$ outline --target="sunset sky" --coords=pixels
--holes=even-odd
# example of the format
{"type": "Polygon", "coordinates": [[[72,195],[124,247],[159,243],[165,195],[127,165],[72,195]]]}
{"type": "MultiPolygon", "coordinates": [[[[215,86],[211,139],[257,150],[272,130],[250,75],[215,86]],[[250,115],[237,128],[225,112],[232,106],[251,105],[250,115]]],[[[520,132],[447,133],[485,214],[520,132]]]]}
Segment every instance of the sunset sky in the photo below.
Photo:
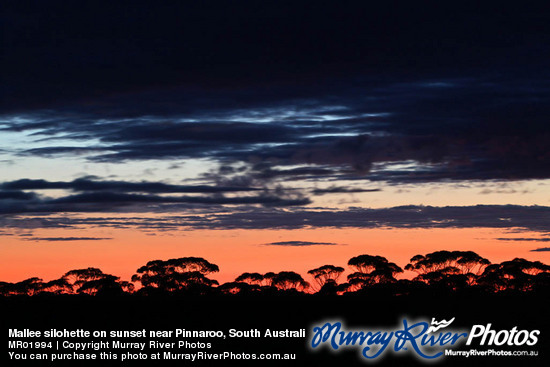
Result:
{"type": "Polygon", "coordinates": [[[362,254],[381,255],[403,267],[412,256],[440,250],[472,250],[496,263],[518,257],[550,263],[550,12],[530,3],[517,3],[516,8],[463,2],[454,7],[438,8],[438,2],[368,2],[229,1],[125,2],[44,2],[8,1],[1,12],[3,38],[0,98],[0,280],[12,282],[35,276],[51,281],[69,270],[93,266],[126,279],[149,260],[191,256],[202,257],[220,266],[219,282],[232,281],[239,273],[291,270],[306,275],[307,270],[326,264],[345,266],[349,258],[362,254]]]}

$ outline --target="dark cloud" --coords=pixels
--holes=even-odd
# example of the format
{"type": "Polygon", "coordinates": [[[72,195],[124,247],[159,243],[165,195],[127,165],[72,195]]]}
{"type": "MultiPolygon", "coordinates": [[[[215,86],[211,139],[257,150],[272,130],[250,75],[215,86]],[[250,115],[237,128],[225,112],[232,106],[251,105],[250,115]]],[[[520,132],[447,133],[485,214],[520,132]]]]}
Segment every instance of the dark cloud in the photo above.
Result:
{"type": "Polygon", "coordinates": [[[301,228],[315,227],[394,228],[515,228],[545,232],[550,231],[550,208],[537,206],[495,205],[459,206],[437,207],[412,205],[380,209],[354,208],[339,211],[321,210],[261,211],[241,212],[208,217],[208,222],[203,222],[199,217],[191,226],[207,226],[211,227],[255,229],[276,228],[296,229],[301,228]]]}
{"type": "Polygon", "coordinates": [[[91,193],[89,194],[83,194],[73,195],[57,199],[50,200],[49,203],[56,204],[99,204],[110,203],[123,205],[128,204],[151,203],[178,203],[201,204],[213,205],[238,204],[261,204],[267,206],[282,206],[305,205],[311,202],[308,198],[298,198],[292,199],[266,195],[256,196],[227,197],[219,196],[204,197],[192,196],[174,196],[170,197],[166,196],[128,194],[114,193],[91,193]]]}
{"type": "MultiPolygon", "coordinates": [[[[50,1],[46,4],[26,1],[13,1],[2,7],[2,22],[5,30],[3,67],[4,91],[9,91],[2,100],[4,110],[16,110],[64,104],[79,100],[92,103],[97,95],[117,95],[137,90],[147,90],[160,108],[170,103],[155,99],[154,90],[184,85],[190,93],[224,89],[242,90],[243,86],[265,85],[269,87],[283,84],[314,84],[316,80],[358,75],[405,78],[409,75],[444,75],[459,70],[466,74],[516,67],[532,70],[547,64],[548,54],[545,37],[549,28],[545,13],[534,3],[509,5],[500,3],[497,12],[492,2],[485,3],[433,4],[422,6],[405,1],[388,3],[352,2],[314,4],[285,0],[274,2],[243,1],[233,5],[223,1],[194,2],[180,1],[154,6],[145,1],[96,2],[92,5],[71,4],[61,1],[50,1]]],[[[442,84],[426,82],[424,88],[434,88],[442,84]]]]}
{"type": "Polygon", "coordinates": [[[76,154],[97,162],[121,162],[129,160],[208,158],[222,165],[236,163],[248,165],[251,180],[338,179],[385,181],[393,183],[453,180],[506,180],[549,178],[550,112],[550,86],[548,70],[550,23],[537,4],[468,3],[422,6],[406,1],[307,4],[293,1],[229,3],[218,1],[204,3],[181,1],[158,7],[141,1],[86,5],[49,1],[48,5],[23,1],[7,3],[0,15],[5,32],[0,105],[1,131],[27,131],[36,141],[27,149],[10,148],[11,153],[55,157],[76,154]]]}
{"type": "Polygon", "coordinates": [[[19,154],[23,155],[32,156],[51,157],[67,155],[87,155],[99,152],[105,152],[111,150],[107,148],[95,147],[88,147],[66,146],[58,146],[54,147],[44,147],[28,149],[19,154]]]}
{"type": "Polygon", "coordinates": [[[550,251],[550,248],[546,247],[547,248],[539,248],[531,250],[529,251],[534,252],[545,252],[550,251]]]}
{"type": "Polygon", "coordinates": [[[27,241],[44,242],[42,241],[51,242],[57,242],[78,241],[96,241],[111,240],[112,238],[87,237],[86,237],[32,237],[28,238],[25,238],[21,240],[27,241]]]}
{"type": "Polygon", "coordinates": [[[298,208],[270,209],[249,207],[218,213],[209,210],[182,215],[170,215],[143,218],[138,216],[116,217],[105,216],[101,217],[78,218],[70,216],[61,216],[35,217],[4,219],[0,220],[0,226],[4,228],[77,228],[81,226],[91,226],[125,228],[138,228],[152,230],[211,229],[292,229],[315,228],[421,228],[425,229],[442,228],[491,228],[524,231],[534,231],[542,234],[550,232],[550,207],[507,205],[478,205],[461,207],[455,206],[440,207],[424,206],[404,206],[378,209],[352,208],[345,210],[302,209],[298,208]]]}
{"type": "Polygon", "coordinates": [[[276,178],[293,179],[316,178],[329,176],[335,173],[335,171],[329,168],[317,167],[301,167],[289,169],[274,169],[268,164],[262,164],[260,165],[255,165],[251,174],[254,179],[267,180],[276,178]]]}
{"type": "Polygon", "coordinates": [[[280,241],[282,242],[277,242],[267,243],[263,245],[266,246],[282,246],[295,247],[316,246],[333,246],[338,245],[337,243],[321,242],[299,241],[280,241]]]}
{"type": "Polygon", "coordinates": [[[251,112],[228,108],[218,113],[214,122],[207,109],[190,113],[190,122],[177,117],[178,111],[166,111],[156,118],[126,118],[123,122],[106,120],[97,111],[92,119],[77,114],[69,121],[60,121],[54,116],[37,116],[33,119],[44,119],[39,128],[32,120],[26,123],[18,121],[4,123],[6,130],[38,129],[38,133],[52,136],[63,133],[70,139],[81,140],[92,139],[101,141],[101,147],[90,143],[89,147],[63,145],[31,148],[20,154],[52,156],[79,154],[96,161],[113,162],[132,160],[194,158],[209,158],[223,163],[240,162],[250,165],[250,176],[260,180],[309,179],[365,179],[394,182],[424,182],[446,180],[532,179],[550,177],[550,159],[545,148],[550,142],[550,133],[545,117],[550,114],[550,83],[537,82],[534,76],[519,83],[485,76],[474,80],[456,82],[455,86],[423,93],[422,80],[398,88],[392,80],[386,88],[358,87],[351,88],[343,86],[336,101],[322,95],[314,96],[313,106],[306,102],[278,99],[278,108],[269,108],[262,104],[251,107],[253,117],[247,117],[251,112]],[[337,118],[338,114],[323,111],[328,104],[341,105],[347,117],[337,118]],[[514,87],[521,89],[522,83],[535,83],[528,95],[519,94],[514,87]],[[371,101],[363,95],[376,95],[376,102],[371,101]],[[249,118],[261,122],[234,122],[249,118]],[[376,117],[378,111],[388,112],[376,117]]]}
{"type": "MultiPolygon", "coordinates": [[[[157,182],[145,182],[109,181],[92,180],[87,178],[80,178],[69,182],[25,179],[0,183],[0,189],[5,190],[33,190],[56,189],[64,189],[76,191],[112,191],[135,192],[160,193],[211,193],[234,192],[259,191],[258,188],[231,187],[196,185],[174,185],[157,182]]],[[[0,191],[0,199],[10,192],[0,191]]],[[[12,192],[14,196],[18,192],[12,192]]],[[[30,194],[20,192],[20,194],[30,194]]]]}
{"type": "MultiPolygon", "coordinates": [[[[138,1],[84,7],[53,1],[47,6],[23,2],[5,7],[7,34],[8,65],[13,75],[9,82],[33,80],[41,87],[56,87],[46,101],[53,101],[62,96],[66,99],[93,95],[106,91],[122,91],[150,86],[170,86],[184,84],[206,88],[262,83],[296,83],[314,80],[319,77],[358,74],[439,73],[459,68],[470,70],[516,66],[521,61],[525,67],[543,64],[547,55],[544,35],[548,28],[544,13],[535,3],[523,6],[501,4],[497,13],[492,2],[486,4],[468,3],[423,6],[406,2],[366,4],[358,1],[343,4],[327,3],[312,5],[306,2],[282,1],[259,4],[251,0],[229,5],[222,1],[212,1],[202,4],[186,2],[171,2],[169,6],[151,6],[150,2],[138,1]],[[32,58],[38,68],[25,78],[22,73],[32,58]]],[[[27,91],[25,98],[22,103],[42,91],[27,91]]],[[[15,94],[8,102],[20,95],[15,94]]]]}
{"type": "Polygon", "coordinates": [[[281,142],[290,141],[299,136],[297,129],[289,126],[269,124],[234,122],[216,122],[202,121],[199,123],[188,123],[184,124],[174,123],[157,123],[153,124],[146,122],[127,127],[123,127],[113,131],[114,133],[104,138],[104,141],[109,142],[137,143],[154,141],[171,142],[169,141],[182,142],[199,142],[205,145],[209,143],[235,145],[255,143],[255,144],[281,142]]]}
{"type": "Polygon", "coordinates": [[[22,191],[14,190],[10,190],[8,191],[0,191],[0,200],[7,200],[11,199],[16,200],[28,200],[35,199],[36,197],[35,193],[30,193],[22,191]]]}
{"type": "Polygon", "coordinates": [[[296,191],[289,193],[282,189],[272,190],[265,188],[260,189],[251,187],[195,185],[174,185],[158,182],[101,181],[93,178],[86,177],[70,181],[54,181],[23,179],[0,183],[0,214],[75,212],[104,212],[135,211],[139,212],[176,211],[187,209],[193,206],[254,205],[262,205],[268,207],[300,206],[310,204],[311,200],[296,191]],[[52,190],[54,189],[70,190],[78,193],[55,198],[39,197],[34,193],[17,190],[52,190]],[[174,194],[176,193],[199,194],[195,196],[168,196],[162,194],[174,194]],[[255,195],[242,195],[249,192],[255,195]]]}
{"type": "Polygon", "coordinates": [[[241,166],[237,168],[227,165],[223,165],[212,171],[202,174],[200,177],[208,182],[213,182],[219,186],[246,187],[283,188],[286,190],[299,190],[282,184],[291,182],[302,181],[314,181],[323,180],[328,177],[332,177],[340,171],[331,167],[313,166],[303,166],[286,169],[273,168],[270,164],[265,162],[256,164],[241,166]]]}
{"type": "Polygon", "coordinates": [[[267,207],[279,207],[302,206],[312,203],[310,199],[296,195],[283,197],[272,194],[249,196],[230,197],[222,196],[166,196],[103,192],[99,193],[88,193],[72,195],[53,199],[49,198],[39,199],[32,201],[0,201],[0,214],[49,213],[56,213],[65,212],[69,213],[100,212],[177,212],[203,206],[246,205],[261,205],[267,207]]]}
{"type": "Polygon", "coordinates": [[[320,195],[338,193],[357,193],[374,192],[378,192],[382,190],[380,189],[364,189],[352,187],[332,186],[324,189],[315,189],[311,192],[316,195],[320,195]]]}

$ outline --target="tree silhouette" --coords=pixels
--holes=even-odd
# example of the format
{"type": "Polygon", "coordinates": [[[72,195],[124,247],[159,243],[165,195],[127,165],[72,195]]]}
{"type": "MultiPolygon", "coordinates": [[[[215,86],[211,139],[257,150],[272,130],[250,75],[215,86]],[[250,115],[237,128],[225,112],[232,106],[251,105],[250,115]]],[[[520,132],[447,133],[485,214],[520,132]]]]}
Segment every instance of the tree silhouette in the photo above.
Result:
{"type": "Polygon", "coordinates": [[[436,271],[432,271],[427,273],[421,274],[414,278],[414,281],[419,281],[428,284],[433,287],[437,287],[439,292],[450,291],[456,291],[463,290],[477,282],[477,278],[473,273],[462,274],[458,268],[454,267],[449,267],[436,271]]]}
{"type": "Polygon", "coordinates": [[[506,261],[500,264],[504,268],[517,269],[528,275],[534,276],[542,273],[546,273],[550,272],[550,266],[543,263],[539,261],[529,261],[525,259],[521,258],[516,258],[510,261],[506,261]]]}
{"type": "Polygon", "coordinates": [[[64,274],[63,276],[71,286],[74,292],[78,293],[81,286],[85,283],[91,281],[100,279],[106,275],[98,268],[89,267],[89,268],[71,270],[64,274]]]}
{"type": "Polygon", "coordinates": [[[458,269],[458,273],[463,274],[471,273],[477,275],[481,274],[486,266],[490,264],[489,260],[486,259],[471,251],[437,251],[426,255],[417,255],[411,258],[410,263],[405,266],[405,270],[415,271],[419,274],[424,274],[435,271],[441,271],[453,267],[458,269]]]}
{"type": "Polygon", "coordinates": [[[438,282],[448,276],[457,275],[461,274],[460,269],[451,266],[437,270],[423,273],[421,273],[414,279],[420,281],[428,283],[438,282]]]}
{"type": "Polygon", "coordinates": [[[438,288],[442,291],[456,291],[464,289],[477,283],[478,277],[491,262],[472,251],[436,251],[425,255],[417,255],[412,257],[409,264],[405,265],[405,270],[415,271],[419,275],[413,280],[422,282],[438,288]]]}
{"type": "Polygon", "coordinates": [[[64,274],[62,278],[48,283],[51,287],[57,288],[62,287],[62,290],[57,290],[63,292],[71,290],[73,293],[93,295],[123,293],[124,291],[128,292],[132,292],[135,286],[131,283],[126,281],[121,281],[119,277],[104,273],[98,268],[89,267],[89,268],[71,270],[64,274]]]}
{"type": "Polygon", "coordinates": [[[405,270],[415,271],[418,275],[414,280],[419,281],[448,290],[456,291],[476,284],[479,276],[490,263],[488,260],[471,251],[438,251],[425,255],[417,255],[410,259],[410,263],[405,266],[405,270]]]}
{"type": "Polygon", "coordinates": [[[404,271],[399,266],[394,263],[390,262],[385,258],[380,256],[364,255],[360,255],[350,259],[347,264],[356,271],[348,276],[349,290],[357,290],[377,284],[382,284],[391,283],[396,281],[395,275],[404,271]]]}
{"type": "Polygon", "coordinates": [[[265,279],[263,274],[257,273],[251,273],[245,272],[238,276],[235,280],[237,282],[243,282],[248,284],[252,284],[263,285],[265,279]]]}
{"type": "Polygon", "coordinates": [[[78,290],[79,293],[84,293],[90,295],[115,295],[123,293],[122,285],[119,281],[120,278],[112,275],[104,274],[101,278],[88,281],[82,284],[78,290]]]}
{"type": "Polygon", "coordinates": [[[277,275],[277,273],[273,272],[268,272],[263,275],[264,281],[263,279],[262,285],[267,286],[274,286],[274,281],[277,275]]]}
{"type": "Polygon", "coordinates": [[[309,270],[307,273],[311,275],[314,279],[319,289],[323,288],[324,285],[328,282],[336,284],[340,275],[344,272],[344,268],[336,266],[330,265],[325,265],[323,266],[309,270]]]}
{"type": "Polygon", "coordinates": [[[252,284],[244,282],[240,282],[236,281],[237,282],[231,282],[225,283],[221,285],[217,288],[222,294],[241,294],[241,295],[255,292],[259,292],[262,288],[257,284],[252,284]]]}
{"type": "Polygon", "coordinates": [[[304,280],[301,275],[295,272],[289,271],[283,271],[278,273],[271,277],[273,286],[280,290],[286,291],[291,290],[304,291],[309,287],[309,283],[304,280]]]}
{"type": "Polygon", "coordinates": [[[520,258],[515,258],[513,260],[491,265],[487,267],[479,279],[480,284],[493,292],[498,292],[507,290],[514,291],[530,291],[541,282],[545,282],[550,272],[550,266],[546,265],[539,261],[530,261],[520,258]]]}
{"type": "Polygon", "coordinates": [[[123,291],[127,293],[131,293],[134,292],[135,288],[135,286],[132,282],[126,281],[118,281],[123,291]]]}
{"type": "MultiPolygon", "coordinates": [[[[404,270],[382,256],[360,255],[349,259],[348,264],[354,272],[348,275],[346,283],[338,284],[338,280],[344,271],[342,267],[326,265],[307,271],[314,279],[318,294],[333,295],[358,291],[381,297],[396,295],[427,295],[469,292],[464,294],[506,292],[530,292],[534,294],[546,294],[550,288],[550,266],[538,261],[530,261],[519,258],[491,265],[488,260],[471,251],[438,251],[424,255],[415,255],[405,269],[418,273],[413,280],[397,280],[396,275],[404,270]]],[[[184,257],[175,259],[150,261],[138,269],[132,279],[141,283],[140,294],[150,295],[168,292],[184,292],[188,294],[276,294],[280,292],[298,293],[312,289],[299,273],[290,271],[259,273],[242,273],[232,282],[225,283],[214,289],[218,282],[206,276],[219,270],[218,266],[198,257],[184,257]]],[[[121,281],[119,277],[104,273],[98,268],[89,267],[67,271],[61,278],[45,282],[35,276],[16,283],[0,282],[0,296],[32,296],[42,293],[55,294],[119,295],[134,292],[134,283],[121,281]]]]}
{"type": "Polygon", "coordinates": [[[41,291],[44,292],[56,294],[69,294],[73,293],[73,285],[64,277],[60,277],[62,278],[57,279],[44,283],[41,291]]]}
{"type": "Polygon", "coordinates": [[[204,290],[218,284],[217,280],[211,280],[205,276],[211,273],[220,271],[218,266],[209,262],[203,258],[193,257],[183,257],[185,258],[170,259],[165,261],[161,260],[156,260],[148,262],[145,266],[140,267],[132,278],[132,281],[138,281],[146,288],[155,288],[159,290],[171,292],[185,290],[199,290],[199,293],[204,290]]]}
{"type": "Polygon", "coordinates": [[[43,287],[43,282],[41,278],[36,277],[32,277],[22,281],[12,284],[10,288],[10,294],[23,295],[27,295],[32,296],[40,292],[43,287]]]}
{"type": "MultiPolygon", "coordinates": [[[[279,283],[279,288],[275,287],[274,283],[278,278],[280,283],[280,277],[277,273],[272,272],[268,272],[262,275],[262,274],[256,272],[252,273],[245,272],[238,276],[233,284],[234,288],[230,291],[234,294],[239,293],[262,292],[263,293],[273,293],[278,291],[276,290],[281,289],[281,284],[279,283]],[[236,289],[237,286],[239,290],[236,289]]],[[[222,291],[225,292],[230,292],[226,288],[231,286],[227,283],[222,291]]]]}
{"type": "Polygon", "coordinates": [[[0,295],[3,296],[7,296],[11,294],[11,289],[12,291],[13,284],[9,282],[6,282],[0,281],[0,295]]]}
{"type": "Polygon", "coordinates": [[[324,295],[336,295],[346,291],[349,286],[348,282],[344,284],[339,284],[333,279],[328,279],[323,285],[317,292],[317,294],[324,295]]]}
{"type": "Polygon", "coordinates": [[[461,270],[461,274],[473,274],[479,276],[487,266],[491,264],[489,260],[480,256],[476,253],[472,251],[454,251],[455,254],[460,252],[460,258],[456,262],[455,266],[461,270]]]}
{"type": "Polygon", "coordinates": [[[547,295],[549,293],[550,289],[550,272],[541,272],[541,273],[534,275],[533,279],[532,280],[533,285],[531,289],[532,291],[547,295]]]}

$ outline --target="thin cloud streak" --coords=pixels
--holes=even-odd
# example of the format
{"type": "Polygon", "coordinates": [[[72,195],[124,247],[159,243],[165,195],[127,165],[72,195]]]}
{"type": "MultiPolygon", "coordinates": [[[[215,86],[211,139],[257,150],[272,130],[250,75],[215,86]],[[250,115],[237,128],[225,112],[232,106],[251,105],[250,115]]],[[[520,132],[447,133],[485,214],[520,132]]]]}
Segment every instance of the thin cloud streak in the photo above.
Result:
{"type": "MultiPolygon", "coordinates": [[[[95,180],[84,178],[79,178],[70,182],[24,179],[0,183],[0,190],[42,190],[63,189],[77,191],[113,191],[136,192],[159,193],[211,193],[234,192],[259,191],[261,188],[245,187],[229,187],[198,185],[176,185],[157,182],[145,182],[111,181],[95,180]]],[[[5,192],[0,191],[0,200],[11,192],[5,192]]],[[[11,191],[14,196],[21,195],[19,191],[11,191]]]]}
{"type": "Polygon", "coordinates": [[[112,240],[113,238],[88,237],[31,237],[29,238],[22,238],[21,240],[25,241],[46,242],[63,242],[84,241],[97,241],[112,240]]]}
{"type": "Polygon", "coordinates": [[[341,244],[326,242],[321,242],[301,241],[282,241],[278,242],[274,242],[263,244],[263,246],[277,246],[298,247],[319,246],[338,246],[341,244]]]}
{"type": "Polygon", "coordinates": [[[508,241],[527,242],[550,242],[550,238],[496,238],[497,240],[502,241],[508,241]]]}

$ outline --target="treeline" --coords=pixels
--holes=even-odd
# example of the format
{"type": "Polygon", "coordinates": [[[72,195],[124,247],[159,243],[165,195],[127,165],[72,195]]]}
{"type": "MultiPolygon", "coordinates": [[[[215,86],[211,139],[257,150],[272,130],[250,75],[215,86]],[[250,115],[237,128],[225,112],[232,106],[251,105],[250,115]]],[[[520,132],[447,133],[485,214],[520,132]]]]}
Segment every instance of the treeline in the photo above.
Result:
{"type": "Polygon", "coordinates": [[[519,258],[495,264],[471,251],[438,251],[429,254],[413,256],[404,269],[418,273],[412,280],[395,278],[405,270],[382,256],[362,255],[351,258],[347,265],[351,271],[345,280],[341,279],[345,271],[343,267],[332,265],[324,265],[308,271],[309,282],[296,272],[290,271],[259,273],[243,273],[232,282],[221,284],[207,276],[219,271],[219,267],[202,258],[192,257],[151,261],[139,268],[129,281],[123,281],[119,277],[104,273],[97,268],[71,270],[58,279],[46,282],[36,276],[17,283],[0,282],[0,296],[22,296],[78,294],[97,295],[115,295],[134,294],[147,296],[169,294],[312,294],[337,295],[348,294],[407,295],[473,293],[541,293],[550,291],[550,266],[537,261],[530,261],[519,258]]]}

